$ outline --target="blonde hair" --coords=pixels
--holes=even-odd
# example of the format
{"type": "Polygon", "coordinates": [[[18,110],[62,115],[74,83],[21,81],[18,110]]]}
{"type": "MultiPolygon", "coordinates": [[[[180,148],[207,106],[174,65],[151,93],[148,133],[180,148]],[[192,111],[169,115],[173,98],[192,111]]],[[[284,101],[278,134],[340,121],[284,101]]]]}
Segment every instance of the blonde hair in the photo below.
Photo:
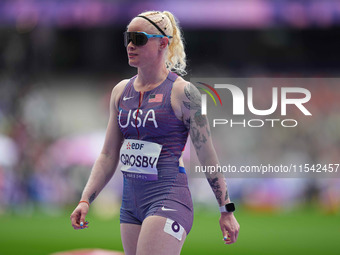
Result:
{"type": "Polygon", "coordinates": [[[148,18],[158,25],[163,31],[166,35],[171,36],[170,42],[165,63],[168,70],[174,71],[180,75],[185,75],[188,73],[185,71],[186,65],[186,55],[184,49],[184,40],[182,36],[182,33],[177,20],[171,12],[167,11],[160,12],[158,11],[148,11],[140,14],[137,16],[144,16],[148,18]]]}

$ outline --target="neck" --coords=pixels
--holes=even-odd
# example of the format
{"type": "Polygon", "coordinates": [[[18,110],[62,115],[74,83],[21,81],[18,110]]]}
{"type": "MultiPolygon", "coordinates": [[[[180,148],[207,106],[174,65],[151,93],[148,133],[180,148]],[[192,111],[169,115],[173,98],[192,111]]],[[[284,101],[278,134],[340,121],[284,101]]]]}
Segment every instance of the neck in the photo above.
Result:
{"type": "Polygon", "coordinates": [[[161,65],[156,65],[154,66],[150,66],[146,68],[138,68],[138,74],[136,82],[141,87],[149,87],[153,85],[157,85],[163,81],[164,81],[167,76],[169,71],[167,70],[165,66],[161,65]]]}

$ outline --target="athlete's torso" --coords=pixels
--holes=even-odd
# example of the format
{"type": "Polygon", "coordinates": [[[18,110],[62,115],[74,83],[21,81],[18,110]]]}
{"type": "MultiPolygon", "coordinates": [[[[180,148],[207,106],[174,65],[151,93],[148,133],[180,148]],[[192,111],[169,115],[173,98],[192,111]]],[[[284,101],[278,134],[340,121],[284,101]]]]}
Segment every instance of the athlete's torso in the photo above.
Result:
{"type": "Polygon", "coordinates": [[[188,137],[188,130],[182,121],[177,118],[173,110],[171,103],[171,93],[173,84],[178,76],[170,71],[169,74],[164,82],[152,90],[141,93],[136,91],[133,84],[137,76],[132,77],[125,87],[118,103],[118,115],[117,120],[121,131],[125,139],[133,139],[146,141],[156,143],[162,145],[162,149],[158,161],[157,166],[160,176],[165,174],[166,169],[177,169],[173,171],[178,171],[179,159],[188,137]]]}

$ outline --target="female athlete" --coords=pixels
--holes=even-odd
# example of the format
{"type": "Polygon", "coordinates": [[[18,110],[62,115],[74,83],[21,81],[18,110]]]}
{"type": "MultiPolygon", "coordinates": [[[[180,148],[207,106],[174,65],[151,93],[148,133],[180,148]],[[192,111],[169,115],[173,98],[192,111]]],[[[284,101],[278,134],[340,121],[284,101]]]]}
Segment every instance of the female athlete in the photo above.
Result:
{"type": "MultiPolygon", "coordinates": [[[[175,71],[179,74],[185,74],[185,53],[181,33],[175,18],[170,12],[156,12],[152,11],[143,13],[132,19],[123,36],[128,56],[129,65],[137,68],[137,75],[130,79],[121,81],[113,88],[110,103],[110,116],[102,151],[95,163],[78,205],[71,215],[72,226],[76,229],[87,228],[86,216],[90,205],[112,177],[120,160],[121,164],[124,180],[122,203],[120,212],[121,236],[125,254],[180,254],[184,241],[192,226],[193,218],[193,207],[182,157],[182,153],[189,133],[202,166],[215,165],[219,163],[212,143],[207,118],[200,114],[201,96],[195,87],[171,71],[175,71]]],[[[230,244],[237,240],[239,225],[233,214],[235,209],[229,198],[225,179],[221,173],[208,174],[206,176],[220,206],[221,216],[219,221],[225,243],[230,244]]]]}

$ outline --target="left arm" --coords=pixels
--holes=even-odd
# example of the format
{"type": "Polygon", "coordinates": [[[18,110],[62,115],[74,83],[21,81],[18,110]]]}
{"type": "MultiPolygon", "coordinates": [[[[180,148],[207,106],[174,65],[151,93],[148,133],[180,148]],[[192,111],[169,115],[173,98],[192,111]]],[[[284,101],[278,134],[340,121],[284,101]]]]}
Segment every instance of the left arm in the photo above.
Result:
{"type": "MultiPolygon", "coordinates": [[[[202,166],[213,166],[220,165],[212,142],[210,129],[207,117],[201,114],[201,95],[197,89],[191,84],[187,84],[184,88],[184,93],[185,97],[183,98],[182,105],[183,118],[187,127],[190,131],[190,135],[191,139],[196,151],[199,160],[202,166]]],[[[219,206],[222,206],[229,202],[230,202],[226,182],[224,177],[222,173],[218,172],[213,173],[206,172],[206,177],[213,191],[218,202],[219,206]]]]}
{"type": "MultiPolygon", "coordinates": [[[[201,94],[195,86],[183,80],[182,80],[176,88],[179,100],[177,102],[180,106],[183,121],[190,131],[190,136],[200,162],[202,166],[215,166],[220,164],[212,142],[210,129],[207,117],[201,114],[201,94]]],[[[226,181],[222,172],[213,172],[215,173],[206,172],[206,177],[218,202],[219,206],[223,206],[230,202],[226,181]]],[[[220,225],[224,237],[231,237],[225,242],[229,244],[236,242],[239,229],[239,225],[232,212],[221,212],[220,225]]]]}

